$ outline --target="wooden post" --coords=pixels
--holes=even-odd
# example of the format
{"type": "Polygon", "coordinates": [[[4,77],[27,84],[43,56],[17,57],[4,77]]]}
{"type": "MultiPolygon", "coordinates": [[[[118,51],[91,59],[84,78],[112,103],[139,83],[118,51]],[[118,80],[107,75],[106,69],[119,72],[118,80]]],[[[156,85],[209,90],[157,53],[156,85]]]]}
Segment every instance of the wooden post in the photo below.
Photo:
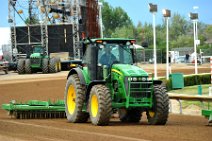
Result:
{"type": "Polygon", "coordinates": [[[209,88],[209,96],[212,96],[212,57],[210,57],[210,62],[211,74],[211,86],[209,88]]]}
{"type": "Polygon", "coordinates": [[[212,57],[210,57],[210,62],[211,74],[211,86],[212,84],[212,57]]]}

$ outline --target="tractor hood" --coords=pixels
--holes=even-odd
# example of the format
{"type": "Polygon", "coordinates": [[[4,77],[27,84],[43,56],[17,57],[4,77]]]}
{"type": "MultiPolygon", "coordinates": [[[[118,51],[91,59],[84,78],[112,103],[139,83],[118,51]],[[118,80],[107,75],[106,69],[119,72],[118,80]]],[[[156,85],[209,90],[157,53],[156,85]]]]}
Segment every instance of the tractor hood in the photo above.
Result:
{"type": "Polygon", "coordinates": [[[115,72],[121,74],[125,76],[148,76],[148,73],[142,69],[136,66],[127,64],[114,64],[112,67],[112,72],[115,72]]]}
{"type": "Polygon", "coordinates": [[[41,58],[41,54],[39,53],[34,53],[30,55],[30,58],[41,58]]]}

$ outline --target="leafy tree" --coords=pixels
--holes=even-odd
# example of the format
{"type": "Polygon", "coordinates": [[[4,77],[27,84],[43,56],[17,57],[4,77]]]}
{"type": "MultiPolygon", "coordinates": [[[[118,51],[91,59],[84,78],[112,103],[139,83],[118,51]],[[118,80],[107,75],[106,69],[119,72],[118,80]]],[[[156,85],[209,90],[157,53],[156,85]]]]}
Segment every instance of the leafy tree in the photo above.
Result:
{"type": "Polygon", "coordinates": [[[112,33],[111,37],[116,38],[134,38],[134,34],[133,30],[134,32],[134,27],[132,26],[122,26],[124,27],[117,28],[116,27],[115,32],[112,33]]]}
{"type": "Polygon", "coordinates": [[[102,15],[103,22],[104,28],[104,36],[107,37],[112,37],[112,34],[116,34],[113,32],[117,30],[117,31],[121,29],[122,27],[131,26],[133,25],[131,20],[130,18],[124,10],[120,7],[113,8],[112,6],[107,3],[109,2],[101,1],[103,2],[102,15]]]}
{"type": "Polygon", "coordinates": [[[186,17],[182,17],[180,14],[174,13],[173,17],[171,18],[170,27],[170,38],[171,40],[175,40],[179,37],[178,36],[185,34],[186,34],[186,33],[188,30],[188,23],[185,18],[186,17]]]}

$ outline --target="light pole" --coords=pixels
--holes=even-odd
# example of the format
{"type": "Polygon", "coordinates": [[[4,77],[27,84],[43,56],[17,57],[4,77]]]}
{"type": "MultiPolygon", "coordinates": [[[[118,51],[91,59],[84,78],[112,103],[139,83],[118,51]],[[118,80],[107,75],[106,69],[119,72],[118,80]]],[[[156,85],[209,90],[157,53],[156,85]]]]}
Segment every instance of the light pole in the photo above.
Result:
{"type": "Polygon", "coordinates": [[[162,12],[166,22],[166,78],[168,81],[169,77],[169,21],[168,23],[170,16],[171,18],[171,11],[167,9],[163,9],[162,12]]]}
{"type": "Polygon", "coordinates": [[[154,79],[157,79],[157,61],[156,46],[156,31],[155,18],[157,11],[157,5],[155,4],[149,3],[149,10],[153,15],[153,46],[154,44],[153,53],[154,67],[154,79]]]}
{"type": "Polygon", "coordinates": [[[194,39],[194,53],[195,67],[195,74],[198,74],[197,63],[197,48],[196,50],[198,43],[199,45],[199,40],[196,38],[198,38],[197,33],[197,25],[198,17],[198,13],[190,13],[189,16],[192,21],[193,21],[193,25],[194,39]]]}
{"type": "Polygon", "coordinates": [[[102,39],[103,37],[103,29],[102,16],[102,5],[103,5],[100,1],[99,4],[99,17],[100,31],[100,35],[102,39]]]}

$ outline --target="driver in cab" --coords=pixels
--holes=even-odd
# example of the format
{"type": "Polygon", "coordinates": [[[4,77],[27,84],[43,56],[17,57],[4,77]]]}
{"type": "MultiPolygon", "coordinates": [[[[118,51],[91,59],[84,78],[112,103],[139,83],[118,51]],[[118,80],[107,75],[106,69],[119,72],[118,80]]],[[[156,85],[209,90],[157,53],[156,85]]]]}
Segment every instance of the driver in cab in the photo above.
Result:
{"type": "Polygon", "coordinates": [[[101,55],[100,62],[102,65],[107,65],[108,67],[115,61],[117,61],[116,57],[111,53],[112,48],[108,46],[107,45],[104,49],[104,53],[105,52],[102,56],[101,55]]]}

